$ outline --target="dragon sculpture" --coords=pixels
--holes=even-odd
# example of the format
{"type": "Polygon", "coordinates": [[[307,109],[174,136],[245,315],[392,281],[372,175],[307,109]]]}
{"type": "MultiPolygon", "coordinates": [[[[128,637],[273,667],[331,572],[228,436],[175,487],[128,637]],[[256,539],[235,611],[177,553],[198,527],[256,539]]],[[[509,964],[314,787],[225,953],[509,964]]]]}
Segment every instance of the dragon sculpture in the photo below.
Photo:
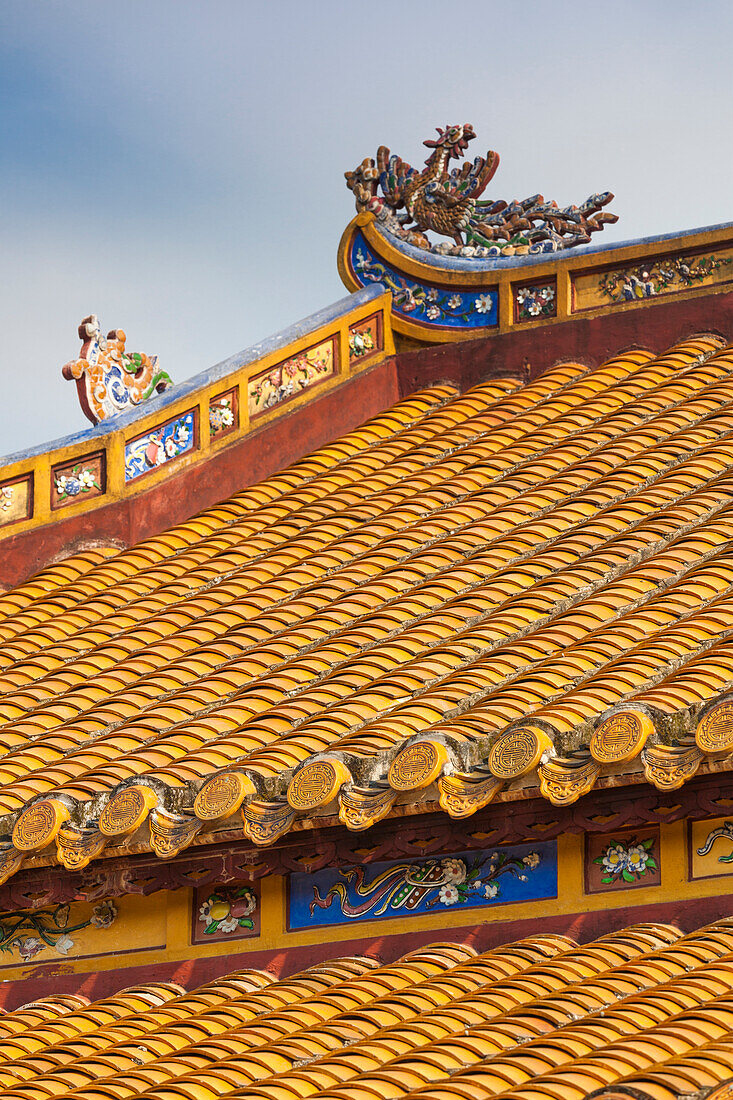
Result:
{"type": "Polygon", "coordinates": [[[390,233],[418,247],[448,254],[485,256],[490,255],[553,251],[588,243],[593,233],[618,220],[617,215],[601,210],[615,197],[609,192],[594,194],[579,206],[560,207],[539,194],[520,201],[479,200],[499,165],[499,154],[493,151],[450,169],[450,160],[462,158],[469,143],[476,135],[472,126],[467,124],[437,128],[438,138],[423,143],[432,150],[421,173],[384,146],[379,147],[376,160],[367,157],[353,172],[345,173],[348,188],[354,192],[358,212],[371,212],[390,233]],[[430,231],[453,238],[454,246],[443,243],[433,247],[426,234],[430,231]]]}
{"type": "Polygon", "coordinates": [[[82,320],[78,330],[82,345],[80,357],[67,363],[62,369],[63,378],[76,381],[81,406],[86,416],[94,424],[135,406],[172,385],[171,376],[157,367],[157,356],[149,356],[143,353],[130,353],[125,350],[126,334],[120,329],[110,330],[106,339],[102,337],[97,317],[92,314],[82,320]]]}

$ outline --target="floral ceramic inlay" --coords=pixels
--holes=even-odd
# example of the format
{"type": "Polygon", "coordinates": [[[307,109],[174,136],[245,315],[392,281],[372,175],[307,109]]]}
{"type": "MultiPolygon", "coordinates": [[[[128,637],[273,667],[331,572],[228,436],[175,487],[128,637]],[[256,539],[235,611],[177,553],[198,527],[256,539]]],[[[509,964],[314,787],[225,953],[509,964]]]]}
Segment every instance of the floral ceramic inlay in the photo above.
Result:
{"type": "Polygon", "coordinates": [[[281,363],[250,379],[248,383],[248,398],[249,416],[254,417],[294,397],[302,391],[311,387],[335,373],[336,361],[334,346],[334,338],[331,337],[321,343],[293,356],[281,363]]]}
{"type": "Polygon", "coordinates": [[[554,316],[556,312],[556,300],[555,289],[551,284],[519,288],[516,293],[517,313],[517,320],[533,320],[542,317],[554,316]]]}
{"type": "Polygon", "coordinates": [[[83,468],[78,464],[67,474],[61,474],[55,478],[54,485],[58,499],[62,500],[86,493],[93,489],[101,490],[101,486],[97,480],[93,469],[83,468]]]}

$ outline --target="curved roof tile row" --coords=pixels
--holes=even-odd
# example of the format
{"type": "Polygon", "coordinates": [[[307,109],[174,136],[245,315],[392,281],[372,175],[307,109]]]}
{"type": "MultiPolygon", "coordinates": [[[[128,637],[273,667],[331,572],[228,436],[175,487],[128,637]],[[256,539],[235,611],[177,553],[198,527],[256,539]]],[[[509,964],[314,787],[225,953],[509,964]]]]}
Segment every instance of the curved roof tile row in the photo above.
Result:
{"type": "Polygon", "coordinates": [[[456,817],[473,813],[508,785],[535,781],[553,802],[570,802],[592,787],[606,768],[643,767],[648,780],[664,788],[681,784],[708,756],[718,761],[733,750],[733,705],[726,700],[733,607],[730,519],[733,506],[733,349],[709,336],[684,342],[661,356],[631,350],[594,369],[566,363],[524,386],[498,379],[462,395],[442,386],[415,395],[282,473],[125,552],[91,551],[54,566],[0,599],[0,831],[13,839],[0,849],[0,877],[7,878],[35,853],[54,850],[66,867],[81,867],[106,847],[145,839],[160,856],[170,856],[226,821],[259,843],[270,843],[300,818],[336,811],[349,828],[362,829],[389,812],[395,801],[436,784],[441,806],[456,817]]]}
{"type": "Polygon", "coordinates": [[[135,987],[89,1005],[81,997],[49,998],[0,1017],[0,1088],[15,1100],[43,1100],[52,1097],[80,1100],[216,1100],[221,1097],[242,1100],[397,1100],[404,1097],[444,1100],[546,1097],[555,1100],[580,1100],[601,1086],[642,1086],[652,1096],[677,1096],[660,1090],[699,1072],[699,1086],[733,1077],[733,922],[725,920],[682,937],[671,925],[634,925],[581,946],[564,936],[547,935],[515,942],[478,955],[466,945],[439,942],[384,965],[364,956],[335,959],[279,981],[262,971],[241,970],[190,992],[165,982],[135,987]]]}

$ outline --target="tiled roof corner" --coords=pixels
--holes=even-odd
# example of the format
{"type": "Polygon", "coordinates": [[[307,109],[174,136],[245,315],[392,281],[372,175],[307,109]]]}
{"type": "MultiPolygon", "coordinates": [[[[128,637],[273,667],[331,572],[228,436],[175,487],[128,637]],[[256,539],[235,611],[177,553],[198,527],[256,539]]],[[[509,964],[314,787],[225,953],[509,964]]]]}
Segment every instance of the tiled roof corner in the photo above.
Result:
{"type": "Polygon", "coordinates": [[[0,598],[0,834],[0,878],[31,861],[55,859],[72,870],[107,852],[151,849],[164,859],[231,828],[258,844],[270,844],[290,828],[338,820],[352,830],[366,829],[404,804],[430,800],[455,818],[470,816],[493,799],[538,792],[556,804],[572,803],[599,783],[644,782],[672,791],[701,769],[727,768],[733,751],[733,563],[730,519],[733,506],[733,350],[709,336],[687,340],[660,356],[641,350],[625,351],[596,369],[566,362],[527,384],[495,378],[463,394],[446,385],[419,392],[281,473],[126,551],[90,551],[58,564],[0,598]]]}

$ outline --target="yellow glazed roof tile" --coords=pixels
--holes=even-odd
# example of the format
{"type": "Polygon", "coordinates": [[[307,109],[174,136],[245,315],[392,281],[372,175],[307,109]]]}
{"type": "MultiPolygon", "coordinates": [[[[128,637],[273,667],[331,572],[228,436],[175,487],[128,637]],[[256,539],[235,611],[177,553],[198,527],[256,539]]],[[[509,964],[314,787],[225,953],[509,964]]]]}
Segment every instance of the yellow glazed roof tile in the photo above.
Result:
{"type": "Polygon", "coordinates": [[[240,971],[191,992],[162,982],[139,986],[90,1005],[81,998],[51,998],[0,1017],[0,1085],[4,1096],[24,1100],[55,1096],[86,1100],[144,1096],[161,1100],[316,1098],[320,1100],[461,1098],[575,1096],[580,1100],[602,1088],[617,1088],[624,1097],[663,1095],[651,1087],[689,1090],[733,1078],[733,923],[728,919],[684,935],[665,925],[634,925],[579,947],[566,937],[546,935],[498,947],[479,955],[460,944],[434,944],[384,964],[365,957],[339,958],[279,980],[259,970],[240,971]]]}
{"type": "Polygon", "coordinates": [[[569,789],[589,789],[606,768],[650,759],[689,775],[706,754],[733,751],[733,727],[725,718],[733,613],[733,555],[729,540],[733,493],[733,354],[715,338],[697,337],[656,358],[651,352],[626,352],[595,369],[568,363],[521,387],[498,380],[463,394],[444,386],[416,394],[284,472],[129,550],[88,552],[52,567],[0,599],[0,815],[4,832],[13,836],[13,869],[43,849],[65,862],[63,821],[93,837],[95,855],[109,841],[101,826],[108,805],[125,837],[119,797],[132,780],[149,790],[142,822],[129,820],[153,849],[182,785],[188,787],[185,842],[202,841],[222,818],[256,839],[258,817],[279,804],[285,829],[300,815],[337,812],[344,825],[362,828],[371,790],[403,799],[430,786],[447,813],[470,810],[472,767],[493,772],[497,788],[530,776],[546,797],[563,801],[569,789]],[[670,741],[663,719],[674,712],[682,743],[670,741]]]}

